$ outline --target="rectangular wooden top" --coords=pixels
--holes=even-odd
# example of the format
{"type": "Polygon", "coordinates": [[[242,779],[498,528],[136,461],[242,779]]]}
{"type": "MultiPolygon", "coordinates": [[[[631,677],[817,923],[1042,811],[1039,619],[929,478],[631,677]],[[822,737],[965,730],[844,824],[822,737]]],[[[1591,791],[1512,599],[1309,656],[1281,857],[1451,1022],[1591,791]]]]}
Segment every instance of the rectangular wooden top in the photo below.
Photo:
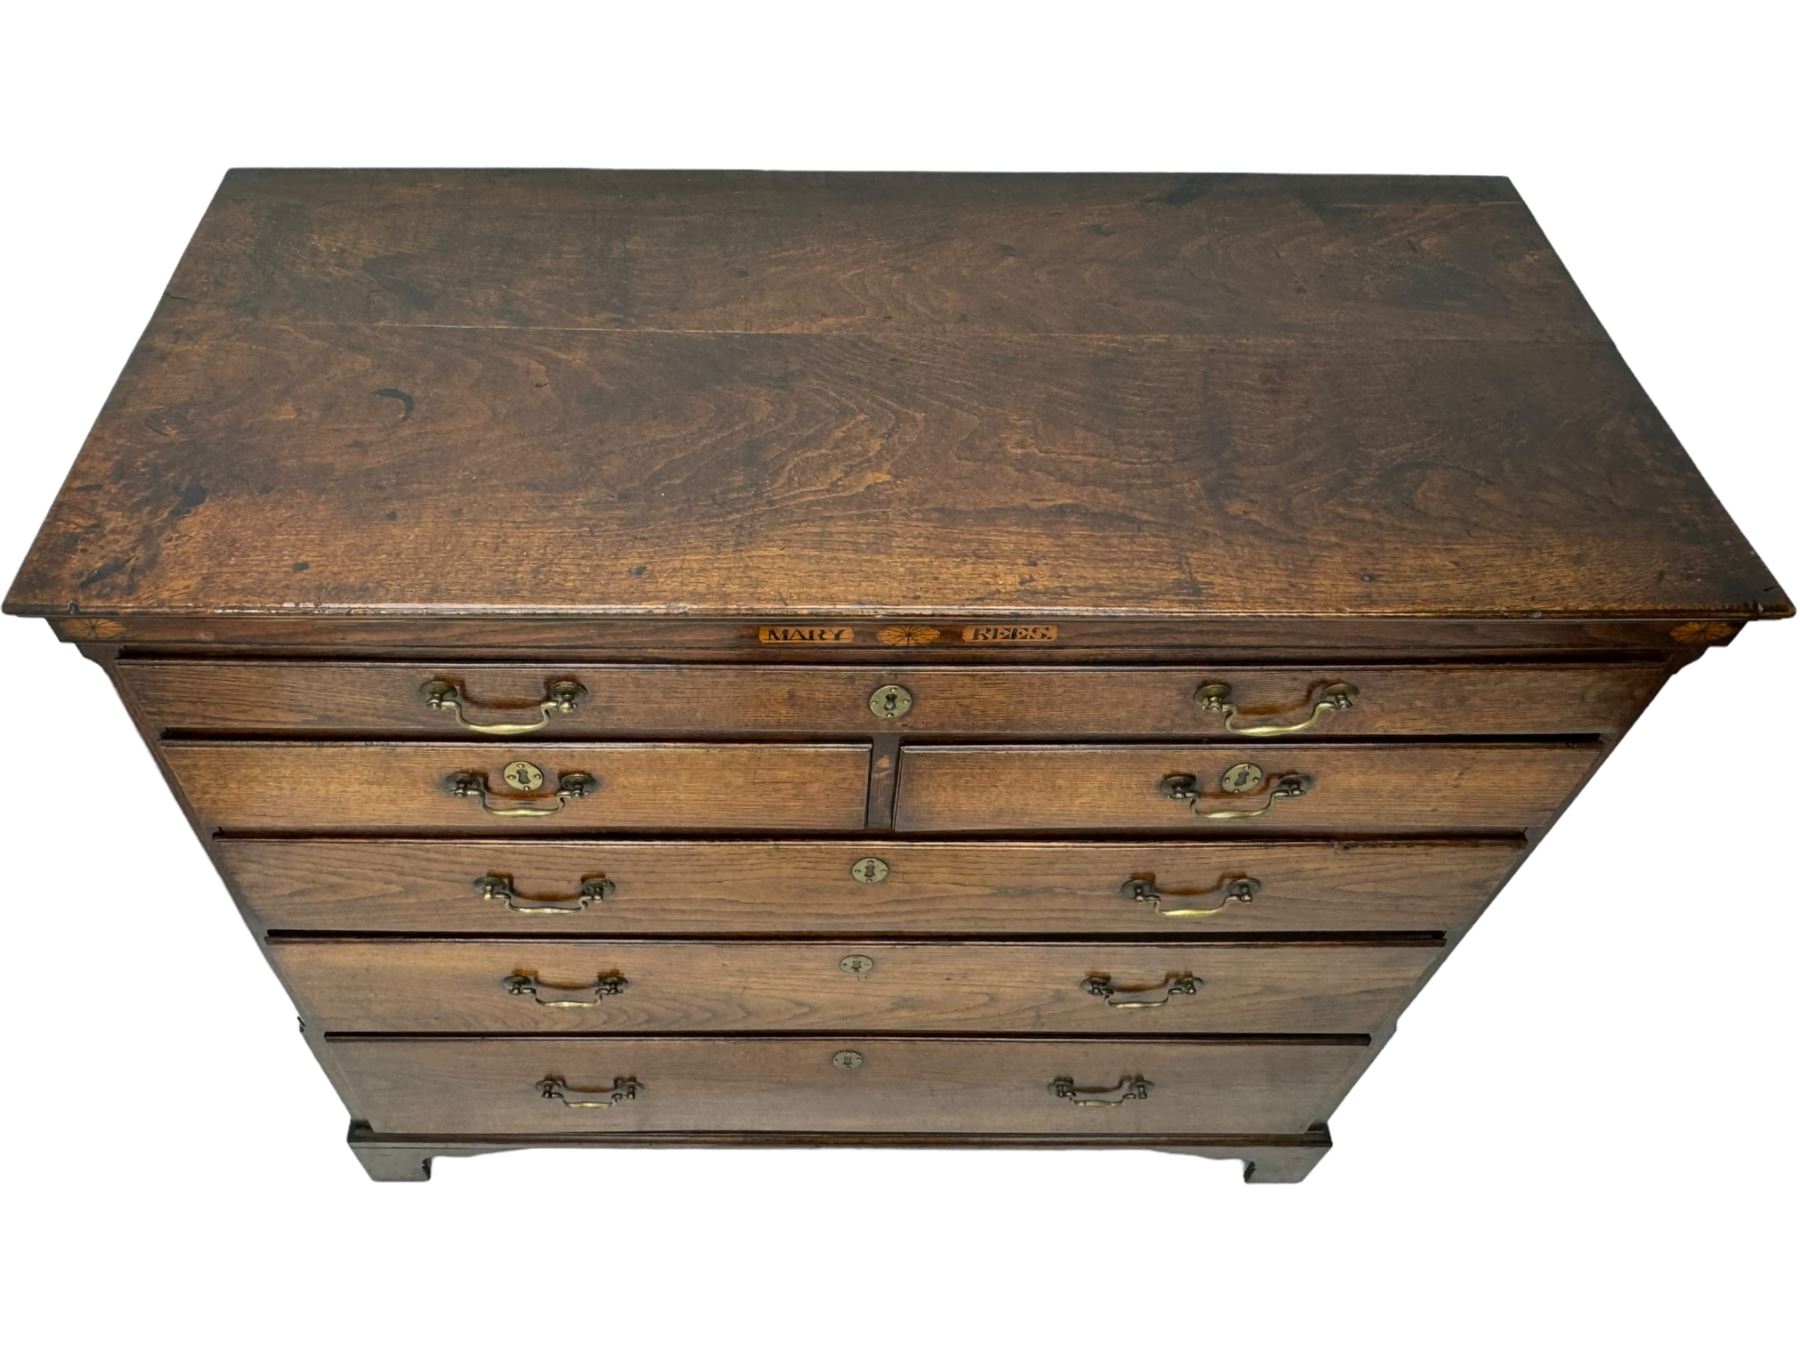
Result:
{"type": "Polygon", "coordinates": [[[222,184],[28,556],[5,607],[42,615],[755,616],[1614,618],[1744,619],[1792,609],[1634,379],[1508,181],[1460,178],[413,171],[233,171],[222,184]]]}

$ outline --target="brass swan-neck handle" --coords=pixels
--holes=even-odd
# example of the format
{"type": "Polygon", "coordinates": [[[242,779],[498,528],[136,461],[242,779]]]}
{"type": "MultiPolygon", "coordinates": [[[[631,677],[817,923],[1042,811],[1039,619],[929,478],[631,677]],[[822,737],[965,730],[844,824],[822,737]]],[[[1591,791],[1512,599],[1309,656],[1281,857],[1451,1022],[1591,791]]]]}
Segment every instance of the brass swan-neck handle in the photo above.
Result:
{"type": "Polygon", "coordinates": [[[577,913],[608,898],[616,889],[616,884],[602,873],[581,877],[579,891],[572,895],[527,895],[516,891],[511,875],[489,873],[475,879],[474,885],[482,900],[501,902],[511,912],[529,915],[548,915],[577,913]]]}
{"type": "MultiPolygon", "coordinates": [[[[449,712],[458,725],[480,734],[503,737],[525,735],[542,729],[549,724],[552,714],[571,714],[588,691],[574,680],[557,680],[546,686],[546,697],[535,704],[537,719],[530,722],[483,722],[470,720],[467,709],[479,706],[456,684],[447,680],[435,679],[422,684],[419,693],[428,708],[449,712]]],[[[497,708],[496,711],[515,711],[508,708],[497,708]]]]}
{"type": "Polygon", "coordinates": [[[1356,687],[1346,682],[1337,681],[1314,687],[1316,692],[1308,694],[1312,704],[1310,714],[1300,721],[1281,723],[1242,723],[1242,711],[1232,700],[1232,686],[1226,682],[1210,681],[1201,684],[1194,692],[1193,701],[1204,711],[1222,716],[1224,729],[1236,735],[1254,738],[1269,738],[1300,734],[1315,729],[1329,715],[1349,711],[1354,705],[1359,693],[1356,687]]]}
{"type": "Polygon", "coordinates": [[[620,974],[600,974],[589,984],[575,987],[557,986],[541,982],[535,975],[515,974],[503,980],[502,986],[509,995],[528,996],[540,1006],[561,1009],[595,1007],[607,998],[622,994],[630,983],[620,974]],[[565,995],[585,995],[581,997],[565,997],[565,995]]]}
{"type": "Polygon", "coordinates": [[[1078,1106],[1103,1108],[1116,1107],[1127,1101],[1148,1099],[1153,1084],[1140,1076],[1128,1075],[1112,1088],[1079,1088],[1070,1077],[1058,1077],[1049,1084],[1050,1091],[1058,1098],[1078,1106]]]}
{"type": "Polygon", "coordinates": [[[1149,905],[1165,919],[1205,918],[1221,914],[1233,903],[1251,903],[1260,892],[1263,884],[1260,879],[1240,874],[1223,875],[1212,888],[1159,888],[1154,872],[1131,877],[1118,888],[1124,898],[1149,905]],[[1198,898],[1218,895],[1220,903],[1210,906],[1171,906],[1165,903],[1170,898],[1198,898]]]}
{"type": "Polygon", "coordinates": [[[566,772],[559,775],[555,795],[550,798],[498,794],[491,789],[486,773],[464,771],[452,774],[445,780],[445,788],[454,797],[475,799],[487,813],[500,817],[516,818],[542,817],[558,814],[571,801],[592,795],[598,789],[598,781],[590,774],[583,772],[566,772]]]}
{"type": "Polygon", "coordinates": [[[1196,774],[1180,773],[1165,775],[1158,787],[1163,796],[1187,804],[1194,815],[1210,820],[1230,820],[1254,818],[1269,813],[1278,801],[1302,797],[1313,786],[1311,775],[1290,771],[1267,777],[1260,766],[1241,762],[1225,770],[1219,781],[1224,795],[1204,794],[1196,774]],[[1264,802],[1255,808],[1222,806],[1218,804],[1256,791],[1263,787],[1264,802]]]}
{"type": "Polygon", "coordinates": [[[634,1101],[646,1091],[645,1086],[634,1077],[616,1077],[610,1088],[571,1088],[561,1076],[549,1076],[533,1084],[533,1090],[539,1098],[572,1108],[605,1109],[634,1101]]]}
{"type": "Polygon", "coordinates": [[[1163,1007],[1176,995],[1196,995],[1203,982],[1188,972],[1168,975],[1160,984],[1148,988],[1120,989],[1109,974],[1092,975],[1082,980],[1079,987],[1084,993],[1103,998],[1107,1006],[1120,1009],[1149,1009],[1163,1007]]]}

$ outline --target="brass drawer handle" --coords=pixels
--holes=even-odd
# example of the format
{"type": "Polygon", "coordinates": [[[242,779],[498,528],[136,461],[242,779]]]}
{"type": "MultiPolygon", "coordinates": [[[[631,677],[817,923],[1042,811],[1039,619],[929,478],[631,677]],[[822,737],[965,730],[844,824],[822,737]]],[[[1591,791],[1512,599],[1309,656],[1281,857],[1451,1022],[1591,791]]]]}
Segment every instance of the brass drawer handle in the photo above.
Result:
{"type": "Polygon", "coordinates": [[[553,713],[569,714],[575,711],[576,704],[588,691],[574,680],[559,680],[547,685],[547,697],[537,704],[537,721],[526,723],[480,722],[470,721],[465,710],[473,704],[457,685],[445,680],[431,680],[422,685],[419,692],[428,707],[435,710],[448,710],[458,724],[474,732],[496,736],[516,736],[538,731],[548,725],[553,713]]]}
{"type": "Polygon", "coordinates": [[[1196,995],[1202,982],[1190,973],[1169,976],[1159,985],[1144,989],[1123,990],[1117,987],[1109,974],[1098,974],[1081,980],[1079,987],[1084,993],[1103,998],[1107,1006],[1122,1009],[1147,1009],[1165,1006],[1174,995],[1196,995]],[[1141,997],[1147,994],[1159,994],[1159,997],[1141,997]]]}
{"type": "Polygon", "coordinates": [[[534,976],[515,974],[503,981],[503,987],[510,996],[529,996],[540,1006],[551,1008],[576,1008],[597,1006],[606,998],[621,994],[630,983],[621,975],[598,975],[593,984],[587,986],[569,987],[540,984],[534,976]],[[592,996],[578,998],[558,997],[562,994],[586,993],[592,996]]]}
{"type": "Polygon", "coordinates": [[[1258,878],[1239,875],[1222,876],[1215,886],[1205,889],[1174,889],[1162,890],[1157,887],[1155,874],[1151,873],[1130,878],[1119,887],[1119,893],[1127,899],[1148,904],[1164,918],[1178,919],[1211,917],[1224,912],[1232,902],[1251,903],[1260,892],[1263,884],[1258,878]],[[1162,903],[1170,897],[1195,898],[1211,895],[1220,895],[1220,903],[1211,907],[1167,907],[1162,903]]]}
{"type": "MultiPolygon", "coordinates": [[[[1160,785],[1161,794],[1174,800],[1188,803],[1192,813],[1204,819],[1217,820],[1248,819],[1268,813],[1279,800],[1302,797],[1313,785],[1312,777],[1303,773],[1284,772],[1269,779],[1263,804],[1255,808],[1216,807],[1212,804],[1229,798],[1202,794],[1197,776],[1192,774],[1172,774],[1165,776],[1160,785]]],[[[1221,785],[1225,792],[1235,796],[1253,791],[1266,780],[1261,767],[1251,764],[1239,764],[1227,769],[1221,777],[1221,785]]]]}
{"type": "Polygon", "coordinates": [[[1231,700],[1231,685],[1221,682],[1208,682],[1198,686],[1192,698],[1203,711],[1222,715],[1224,728],[1232,733],[1247,737],[1266,738],[1298,734],[1314,729],[1327,715],[1347,711],[1353,707],[1359,692],[1354,686],[1344,682],[1332,682],[1317,690],[1309,716],[1300,722],[1286,723],[1239,724],[1240,710],[1231,700]]]}
{"type": "Polygon", "coordinates": [[[573,1108],[604,1109],[633,1101],[647,1090],[635,1077],[615,1078],[610,1088],[585,1089],[570,1087],[562,1077],[550,1076],[534,1084],[533,1089],[540,1098],[560,1102],[563,1106],[573,1108]]]}
{"type": "Polygon", "coordinates": [[[1048,1085],[1055,1096],[1081,1107],[1115,1107],[1126,1101],[1147,1099],[1153,1084],[1139,1076],[1128,1076],[1111,1089],[1077,1087],[1071,1078],[1059,1077],[1048,1085]]]}
{"type": "Polygon", "coordinates": [[[597,790],[598,782],[592,775],[582,772],[561,773],[552,804],[541,805],[527,804],[533,799],[496,794],[490,788],[485,774],[465,771],[452,774],[445,781],[446,788],[453,797],[477,799],[484,810],[493,815],[504,817],[542,817],[559,813],[569,801],[588,796],[597,790]]]}
{"type": "Polygon", "coordinates": [[[474,885],[483,900],[501,902],[508,909],[516,913],[531,915],[550,915],[582,912],[591,904],[603,901],[616,890],[616,884],[602,874],[582,877],[580,893],[570,896],[521,895],[514,889],[511,876],[505,874],[489,873],[475,880],[474,885]]]}

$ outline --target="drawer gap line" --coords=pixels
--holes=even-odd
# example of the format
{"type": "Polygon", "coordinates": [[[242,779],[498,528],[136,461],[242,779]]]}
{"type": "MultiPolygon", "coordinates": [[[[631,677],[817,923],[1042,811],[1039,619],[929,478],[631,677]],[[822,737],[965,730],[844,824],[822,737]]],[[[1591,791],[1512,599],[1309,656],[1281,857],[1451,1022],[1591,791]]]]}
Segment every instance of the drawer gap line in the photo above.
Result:
{"type": "Polygon", "coordinates": [[[522,946],[556,944],[664,947],[674,945],[705,946],[728,942],[734,945],[811,947],[824,950],[855,942],[934,947],[989,946],[1083,950],[1099,945],[1193,948],[1249,946],[1253,947],[1436,948],[1446,945],[1445,932],[1427,932],[1239,933],[1185,934],[1171,933],[1069,934],[1051,933],[938,934],[864,931],[845,934],[806,933],[789,936],[768,933],[640,933],[618,934],[546,931],[532,935],[488,932],[292,930],[268,930],[267,942],[282,945],[327,945],[366,942],[456,945],[522,946]]]}
{"type": "Polygon", "coordinates": [[[1191,1035],[1121,1035],[1120,1031],[1046,1031],[1037,1034],[1018,1031],[877,1031],[830,1028],[812,1031],[651,1031],[620,1029],[616,1031],[326,1031],[323,1038],[334,1044],[373,1044],[395,1040],[422,1040],[463,1044],[485,1040],[583,1040],[597,1043],[606,1040],[734,1040],[917,1040],[921,1042],[947,1040],[1033,1044],[1063,1040],[1094,1040],[1116,1044],[1126,1039],[1135,1046],[1333,1046],[1337,1048],[1367,1048],[1374,1039],[1365,1033],[1318,1031],[1196,1031],[1191,1035]]]}

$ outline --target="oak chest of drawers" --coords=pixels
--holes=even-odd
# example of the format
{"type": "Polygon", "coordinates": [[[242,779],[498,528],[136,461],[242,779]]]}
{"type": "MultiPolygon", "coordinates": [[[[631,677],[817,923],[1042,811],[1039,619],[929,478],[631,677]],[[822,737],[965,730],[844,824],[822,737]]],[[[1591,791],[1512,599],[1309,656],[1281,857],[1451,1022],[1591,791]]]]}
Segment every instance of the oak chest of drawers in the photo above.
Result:
{"type": "Polygon", "coordinates": [[[1491,179],[274,171],[226,177],[8,596],[106,667],[279,977],[352,1120],[350,1144],[376,1178],[424,1179],[432,1157],[531,1146],[834,1144],[1155,1148],[1247,1161],[1250,1180],[1298,1180],[1329,1147],[1328,1120],[1415,994],[1673,670],[1788,603],[1633,379],[1509,184],[1491,179]]]}

